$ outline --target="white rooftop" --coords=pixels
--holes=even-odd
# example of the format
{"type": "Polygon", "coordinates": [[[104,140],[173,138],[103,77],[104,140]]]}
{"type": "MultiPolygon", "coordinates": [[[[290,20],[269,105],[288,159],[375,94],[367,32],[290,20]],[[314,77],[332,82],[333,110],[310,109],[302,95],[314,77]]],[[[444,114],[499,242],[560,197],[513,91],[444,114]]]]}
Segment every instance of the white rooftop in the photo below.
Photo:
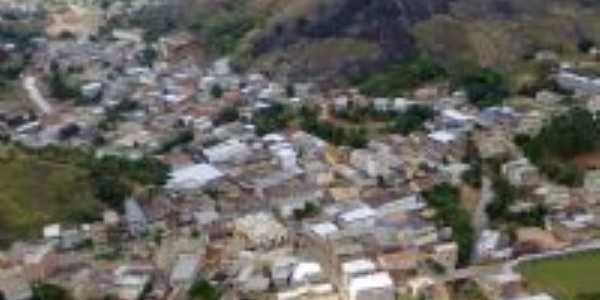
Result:
{"type": "Polygon", "coordinates": [[[286,139],[283,135],[275,133],[271,133],[266,135],[261,139],[266,142],[282,142],[286,140],[286,139]]]}
{"type": "Polygon", "coordinates": [[[171,178],[167,184],[167,188],[174,189],[191,189],[200,188],[213,180],[223,177],[225,175],[213,166],[209,164],[197,164],[174,170],[171,174],[171,178]]]}
{"type": "Polygon", "coordinates": [[[60,224],[50,224],[52,225],[45,226],[43,229],[43,234],[44,238],[49,239],[60,238],[61,228],[60,224]]]}
{"type": "Polygon", "coordinates": [[[540,294],[536,295],[533,295],[516,298],[515,300],[553,300],[555,299],[551,296],[547,294],[540,294]]]}
{"type": "Polygon", "coordinates": [[[475,117],[467,115],[461,112],[454,109],[447,109],[442,112],[442,115],[447,118],[456,120],[461,121],[470,121],[475,120],[475,117]]]}
{"type": "Polygon", "coordinates": [[[338,217],[340,221],[345,222],[352,222],[362,220],[369,218],[375,217],[376,213],[373,209],[367,206],[359,208],[343,213],[338,217]]]}
{"type": "Polygon", "coordinates": [[[365,259],[356,259],[358,260],[349,261],[342,264],[342,272],[345,274],[356,274],[370,272],[375,271],[376,267],[375,263],[371,260],[365,259]]]}
{"type": "Polygon", "coordinates": [[[330,235],[339,231],[338,227],[336,225],[332,223],[327,222],[325,223],[321,223],[312,225],[309,227],[310,231],[311,231],[321,237],[326,237],[330,235]]]}
{"type": "Polygon", "coordinates": [[[318,276],[322,271],[321,265],[319,263],[313,262],[302,262],[297,265],[294,270],[292,274],[292,281],[295,282],[299,282],[303,281],[309,277],[312,276],[318,276]]]}
{"type": "Polygon", "coordinates": [[[448,131],[437,131],[429,134],[428,137],[433,140],[439,142],[446,144],[451,142],[456,139],[456,135],[448,131]]]}
{"type": "Polygon", "coordinates": [[[351,280],[349,285],[350,299],[356,299],[357,294],[362,291],[374,289],[393,288],[393,282],[388,272],[381,272],[379,273],[371,274],[355,278],[351,280]]]}

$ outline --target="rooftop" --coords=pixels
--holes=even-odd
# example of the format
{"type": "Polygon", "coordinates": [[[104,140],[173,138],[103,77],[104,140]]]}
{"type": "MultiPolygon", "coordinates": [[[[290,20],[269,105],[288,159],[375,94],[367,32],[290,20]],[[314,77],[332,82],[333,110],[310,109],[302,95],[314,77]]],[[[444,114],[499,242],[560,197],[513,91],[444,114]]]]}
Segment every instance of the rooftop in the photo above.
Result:
{"type": "MultiPolygon", "coordinates": [[[[350,297],[352,299],[356,299],[356,295],[360,292],[365,290],[376,289],[389,288],[393,288],[393,282],[388,272],[381,272],[379,273],[371,274],[355,278],[351,280],[349,285],[350,297]]],[[[546,300],[544,299],[538,299],[541,300],[546,300]]]]}
{"type": "Polygon", "coordinates": [[[167,188],[174,189],[191,189],[200,188],[212,181],[219,178],[224,177],[223,173],[213,166],[209,164],[196,164],[176,170],[171,173],[171,178],[167,184],[167,188]]]}

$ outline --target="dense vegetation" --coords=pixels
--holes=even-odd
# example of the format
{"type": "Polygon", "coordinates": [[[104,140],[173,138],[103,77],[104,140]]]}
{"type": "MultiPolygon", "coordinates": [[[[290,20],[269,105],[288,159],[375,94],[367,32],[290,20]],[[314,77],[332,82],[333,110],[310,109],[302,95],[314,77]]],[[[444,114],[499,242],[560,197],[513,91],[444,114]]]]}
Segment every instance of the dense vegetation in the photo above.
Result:
{"type": "Polygon", "coordinates": [[[195,22],[190,27],[193,31],[197,32],[206,40],[211,41],[210,48],[216,53],[224,54],[234,51],[237,47],[239,42],[250,30],[254,28],[256,21],[250,10],[247,6],[246,1],[234,0],[228,0],[223,3],[225,10],[215,14],[209,12],[203,13],[196,17],[195,22]]]}
{"type": "Polygon", "coordinates": [[[32,290],[33,292],[33,296],[31,300],[72,300],[74,299],[70,293],[65,289],[59,286],[51,284],[42,283],[34,286],[32,290]]]}
{"type": "Polygon", "coordinates": [[[365,147],[368,141],[367,138],[367,130],[363,127],[346,127],[339,125],[337,125],[329,121],[324,121],[319,119],[319,110],[304,106],[300,111],[299,115],[300,121],[299,120],[300,126],[303,130],[321,138],[336,145],[341,145],[350,146],[354,148],[361,148],[365,147]]]}
{"type": "Polygon", "coordinates": [[[238,108],[233,106],[229,106],[220,111],[219,113],[214,120],[213,123],[217,126],[237,121],[240,117],[239,109],[238,108]]]}
{"type": "Polygon", "coordinates": [[[338,110],[331,108],[335,117],[339,119],[359,124],[364,124],[370,121],[386,123],[387,131],[407,135],[415,131],[424,130],[424,124],[435,117],[436,113],[430,106],[422,105],[411,105],[404,111],[390,109],[384,110],[378,110],[373,105],[365,106],[350,105],[347,109],[338,110]]]}
{"type": "Polygon", "coordinates": [[[51,65],[51,71],[49,81],[49,85],[51,96],[59,100],[70,100],[79,98],[81,95],[81,84],[74,75],[60,69],[59,63],[53,62],[51,65]]]}
{"type": "Polygon", "coordinates": [[[436,185],[432,190],[423,194],[430,207],[436,209],[436,219],[439,225],[444,226],[448,226],[452,229],[454,240],[458,243],[459,249],[459,264],[464,266],[468,263],[471,256],[475,237],[475,233],[470,220],[469,212],[461,206],[459,199],[459,193],[457,189],[447,184],[436,185]]]}
{"type": "Polygon", "coordinates": [[[423,130],[426,122],[431,120],[435,117],[436,113],[432,108],[428,106],[418,105],[412,105],[404,112],[399,113],[393,123],[392,127],[392,131],[400,133],[404,135],[410,134],[414,131],[423,130]]]}
{"type": "Polygon", "coordinates": [[[220,299],[220,292],[209,282],[205,280],[198,280],[193,284],[188,293],[191,300],[216,300],[220,299]]]}
{"type": "Polygon", "coordinates": [[[290,108],[280,104],[273,104],[268,108],[263,109],[255,113],[253,120],[258,135],[264,135],[269,133],[283,130],[295,125],[299,126],[303,130],[336,145],[343,145],[355,148],[361,148],[367,145],[367,131],[365,127],[345,126],[337,125],[329,121],[319,119],[319,109],[313,107],[305,106],[296,111],[290,108]]]}
{"type": "Polygon", "coordinates": [[[195,136],[193,130],[185,130],[176,134],[171,138],[164,142],[154,154],[163,154],[167,153],[176,148],[180,146],[185,145],[193,141],[195,136]]]}
{"type": "Polygon", "coordinates": [[[0,43],[9,43],[13,44],[15,48],[11,51],[6,51],[0,48],[0,92],[11,96],[15,94],[17,83],[14,81],[18,80],[25,68],[30,61],[34,46],[32,43],[33,38],[40,36],[41,32],[39,28],[22,24],[14,25],[3,24],[0,28],[0,43]]]}
{"type": "Polygon", "coordinates": [[[569,185],[580,185],[582,182],[582,173],[570,161],[577,156],[583,154],[592,153],[599,150],[600,145],[599,141],[600,135],[600,120],[594,116],[591,112],[581,108],[575,107],[562,114],[553,117],[541,130],[538,134],[532,137],[524,136],[520,136],[516,137],[515,141],[522,149],[531,162],[538,166],[542,172],[555,181],[562,184],[569,185]]]}
{"type": "Polygon", "coordinates": [[[296,220],[300,221],[306,218],[310,218],[315,217],[320,213],[321,209],[319,205],[312,202],[307,202],[302,208],[296,209],[293,210],[293,215],[296,220]]]}
{"type": "Polygon", "coordinates": [[[262,110],[257,111],[253,117],[253,124],[255,125],[257,134],[262,136],[269,133],[282,130],[287,128],[289,122],[294,118],[293,114],[290,109],[280,104],[276,103],[269,106],[271,107],[260,109],[262,110]]]}
{"type": "Polygon", "coordinates": [[[491,69],[478,69],[467,73],[458,78],[458,87],[464,88],[468,99],[474,105],[481,107],[500,105],[504,99],[509,95],[508,83],[503,75],[491,69]]]}
{"type": "Polygon", "coordinates": [[[381,97],[399,97],[405,94],[407,90],[416,88],[423,84],[438,80],[445,79],[448,74],[444,68],[429,58],[422,56],[408,60],[403,63],[389,68],[373,76],[369,77],[359,84],[360,90],[365,95],[381,97]]]}
{"type": "Polygon", "coordinates": [[[469,134],[465,148],[465,154],[462,160],[462,162],[469,165],[469,169],[464,172],[461,176],[461,180],[466,184],[473,188],[478,189],[480,188],[482,183],[483,169],[483,162],[478,148],[474,140],[473,136],[469,134]]]}
{"type": "Polygon", "coordinates": [[[492,201],[486,208],[486,212],[491,221],[497,224],[499,223],[510,224],[521,226],[530,226],[543,227],[545,218],[547,214],[547,210],[542,204],[536,205],[532,210],[517,213],[509,211],[511,206],[516,203],[519,192],[517,188],[513,186],[503,177],[498,176],[493,179],[492,186],[494,193],[494,197],[492,201]]]}

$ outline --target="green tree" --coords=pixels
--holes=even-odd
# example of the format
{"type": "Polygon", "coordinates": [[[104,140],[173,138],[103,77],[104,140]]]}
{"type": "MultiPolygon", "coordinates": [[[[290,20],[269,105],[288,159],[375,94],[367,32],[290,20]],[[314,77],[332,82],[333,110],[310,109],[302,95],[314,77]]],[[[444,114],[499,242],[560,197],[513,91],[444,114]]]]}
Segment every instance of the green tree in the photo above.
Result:
{"type": "Polygon", "coordinates": [[[424,194],[424,196],[430,206],[436,210],[436,219],[439,225],[448,226],[452,229],[453,236],[459,247],[459,264],[463,265],[467,265],[471,256],[474,243],[474,230],[471,223],[471,219],[467,210],[460,206],[459,194],[458,190],[448,184],[440,184],[424,194]]]}
{"type": "Polygon", "coordinates": [[[231,107],[227,107],[221,111],[214,121],[215,125],[220,125],[237,121],[240,117],[239,110],[237,107],[229,106],[231,107]]]}
{"type": "Polygon", "coordinates": [[[214,84],[216,85],[213,85],[210,92],[213,98],[214,98],[218,99],[222,97],[224,93],[223,88],[218,84],[214,84]]]}
{"type": "Polygon", "coordinates": [[[188,293],[191,300],[220,300],[220,293],[211,283],[206,280],[198,280],[193,284],[188,293]]]}
{"type": "Polygon", "coordinates": [[[409,59],[405,62],[389,68],[378,74],[371,76],[359,83],[359,88],[362,93],[370,96],[389,97],[397,97],[401,96],[409,89],[413,89],[425,83],[438,80],[445,79],[448,74],[445,69],[430,58],[425,56],[419,56],[409,59]]]}
{"type": "Polygon", "coordinates": [[[407,135],[415,131],[422,130],[424,129],[424,124],[435,117],[435,112],[431,107],[422,105],[412,105],[405,112],[401,113],[397,116],[392,128],[392,131],[397,132],[404,135],[407,135]]]}
{"type": "Polygon", "coordinates": [[[480,107],[492,106],[501,104],[504,99],[509,96],[509,91],[507,81],[503,75],[491,69],[485,68],[470,72],[463,76],[459,81],[459,85],[465,89],[469,101],[473,104],[480,107]]]}
{"type": "Polygon", "coordinates": [[[158,53],[154,48],[150,47],[146,47],[140,52],[139,57],[139,63],[150,68],[152,68],[155,62],[158,57],[158,53]]]}
{"type": "Polygon", "coordinates": [[[294,85],[290,84],[289,84],[287,85],[286,86],[286,95],[288,98],[292,98],[296,96],[296,93],[294,85]]]}
{"type": "Polygon", "coordinates": [[[64,288],[56,285],[43,283],[42,284],[38,284],[33,287],[33,295],[32,300],[72,300],[73,298],[68,291],[64,288]]]}
{"type": "Polygon", "coordinates": [[[59,100],[65,100],[79,98],[80,96],[80,87],[76,80],[63,72],[57,64],[52,64],[50,77],[49,84],[51,95],[55,98],[59,100]]]}

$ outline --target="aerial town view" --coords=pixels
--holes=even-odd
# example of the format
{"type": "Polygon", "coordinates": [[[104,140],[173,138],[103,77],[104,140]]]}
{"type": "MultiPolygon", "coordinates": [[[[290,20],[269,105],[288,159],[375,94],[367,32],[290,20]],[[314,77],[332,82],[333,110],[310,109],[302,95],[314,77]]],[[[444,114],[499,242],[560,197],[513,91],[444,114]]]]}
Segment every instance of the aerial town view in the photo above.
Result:
{"type": "Polygon", "coordinates": [[[600,0],[0,0],[0,300],[593,300],[600,300],[600,0]]]}

